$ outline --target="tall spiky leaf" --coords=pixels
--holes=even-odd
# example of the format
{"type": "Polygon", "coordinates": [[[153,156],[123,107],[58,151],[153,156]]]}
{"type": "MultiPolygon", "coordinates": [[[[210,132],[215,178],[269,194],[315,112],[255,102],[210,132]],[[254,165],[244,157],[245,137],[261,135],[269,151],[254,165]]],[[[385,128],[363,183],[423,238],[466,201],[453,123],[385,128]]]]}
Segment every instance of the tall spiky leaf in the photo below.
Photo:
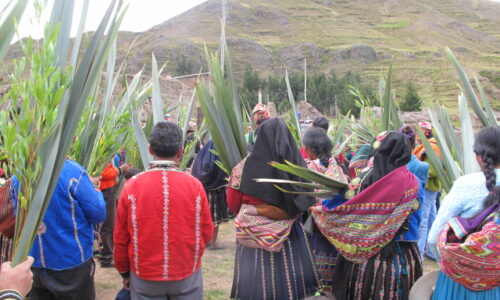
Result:
{"type": "Polygon", "coordinates": [[[302,145],[302,138],[300,122],[299,123],[297,112],[295,101],[291,87],[287,70],[285,70],[285,80],[287,88],[288,96],[291,106],[291,114],[292,133],[294,136],[296,140],[299,147],[302,145]]]}
{"type": "Polygon", "coordinates": [[[471,84],[468,79],[467,75],[465,71],[453,53],[448,47],[444,50],[453,64],[459,76],[461,83],[463,89],[466,97],[472,108],[474,112],[485,127],[489,125],[493,126],[497,125],[496,119],[490,120],[486,115],[483,110],[479,101],[471,84]]]}
{"type": "Polygon", "coordinates": [[[467,174],[480,171],[479,165],[477,163],[475,155],[473,151],[474,136],[473,129],[465,96],[461,93],[458,97],[458,101],[459,105],[461,121],[461,136],[463,147],[463,168],[464,174],[467,174]]]}
{"type": "Polygon", "coordinates": [[[153,119],[155,124],[164,120],[163,104],[161,96],[160,85],[160,73],[158,72],[158,68],[156,59],[154,53],[152,53],[152,80],[153,86],[152,99],[152,103],[153,119]]]}
{"type": "MultiPolygon", "coordinates": [[[[20,20],[24,12],[26,7],[29,0],[17,0],[12,8],[8,14],[3,20],[4,20],[2,24],[0,24],[0,58],[1,60],[6,53],[14,35],[16,31],[16,25],[20,20]]],[[[13,1],[11,1],[6,4],[6,8],[12,5],[13,1]]],[[[3,11],[4,14],[7,11],[3,11]]]]}

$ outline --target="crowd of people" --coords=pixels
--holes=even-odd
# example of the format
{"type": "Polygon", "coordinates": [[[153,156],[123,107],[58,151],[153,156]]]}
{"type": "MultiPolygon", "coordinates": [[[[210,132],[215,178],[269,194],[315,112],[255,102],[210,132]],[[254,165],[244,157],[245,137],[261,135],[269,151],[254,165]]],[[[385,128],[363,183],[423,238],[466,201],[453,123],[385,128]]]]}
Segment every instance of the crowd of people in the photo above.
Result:
{"type": "MultiPolygon", "coordinates": [[[[461,176],[441,201],[442,186],[414,128],[407,125],[396,131],[380,133],[371,143],[361,143],[356,148],[334,149],[327,133],[329,122],[327,118],[317,118],[303,133],[301,149],[287,126],[281,119],[271,118],[265,105],[259,104],[252,112],[255,128],[246,136],[249,153],[228,175],[219,166],[214,144],[209,141],[200,146],[190,169],[184,172],[179,169],[185,143],[181,129],[173,122],[160,122],[153,127],[149,143],[149,150],[154,159],[143,172],[126,164],[125,151],[120,151],[106,167],[100,178],[91,179],[79,164],[68,159],[65,163],[46,214],[38,231],[27,261],[13,268],[10,264],[19,181],[2,173],[0,220],[1,245],[0,299],[20,299],[29,293],[30,299],[95,299],[94,273],[96,256],[102,267],[114,267],[122,277],[123,287],[116,299],[203,299],[202,258],[206,248],[217,248],[218,225],[234,218],[236,249],[231,299],[409,299],[411,289],[423,274],[424,256],[440,263],[437,281],[430,286],[433,299],[500,299],[500,126],[485,127],[476,135],[474,149],[463,149],[475,153],[482,172],[461,176]],[[268,165],[271,161],[293,163],[328,176],[346,187],[327,199],[317,198],[306,185],[286,185],[287,192],[278,189],[271,183],[256,182],[257,177],[304,182],[308,180],[268,165]],[[96,235],[102,247],[96,254],[96,235]],[[123,187],[117,183],[124,177],[126,181],[123,187]]],[[[421,121],[419,125],[436,153],[440,155],[430,123],[421,121]]]]}

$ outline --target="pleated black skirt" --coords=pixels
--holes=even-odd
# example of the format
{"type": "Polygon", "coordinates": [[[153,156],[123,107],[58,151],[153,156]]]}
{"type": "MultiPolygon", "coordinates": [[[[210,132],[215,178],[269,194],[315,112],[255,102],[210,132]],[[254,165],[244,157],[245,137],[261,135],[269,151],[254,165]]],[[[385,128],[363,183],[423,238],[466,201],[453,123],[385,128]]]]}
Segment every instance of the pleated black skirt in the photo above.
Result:
{"type": "Polygon", "coordinates": [[[318,275],[314,267],[312,255],[309,242],[302,228],[302,225],[297,221],[293,226],[289,239],[285,242],[281,251],[277,252],[272,252],[261,249],[246,247],[238,243],[237,245],[235,266],[233,284],[231,294],[231,298],[246,300],[249,299],[257,300],[272,299],[302,299],[308,296],[314,295],[319,288],[319,280],[318,275]]]}
{"type": "Polygon", "coordinates": [[[383,300],[408,299],[410,290],[416,280],[422,276],[423,270],[419,255],[417,243],[413,242],[392,242],[375,256],[366,262],[361,264],[354,263],[339,255],[335,267],[333,278],[333,293],[337,299],[364,299],[383,300]]]}

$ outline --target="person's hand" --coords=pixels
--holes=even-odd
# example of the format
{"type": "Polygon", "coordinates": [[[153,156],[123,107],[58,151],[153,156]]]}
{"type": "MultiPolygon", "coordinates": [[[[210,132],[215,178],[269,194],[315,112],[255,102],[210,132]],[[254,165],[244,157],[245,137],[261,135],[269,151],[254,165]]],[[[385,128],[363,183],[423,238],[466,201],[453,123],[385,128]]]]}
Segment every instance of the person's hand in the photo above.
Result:
{"type": "Polygon", "coordinates": [[[128,164],[123,164],[120,166],[121,171],[123,172],[121,173],[125,173],[132,167],[128,164]]]}
{"type": "Polygon", "coordinates": [[[28,256],[27,260],[13,268],[11,266],[11,262],[6,262],[1,265],[0,274],[0,290],[8,289],[17,291],[25,297],[31,289],[33,282],[33,274],[31,271],[31,267],[34,261],[33,257],[28,256]]]}
{"type": "Polygon", "coordinates": [[[127,290],[128,292],[130,289],[130,278],[124,278],[123,281],[123,288],[127,290]]]}
{"type": "Polygon", "coordinates": [[[99,185],[100,179],[101,181],[101,176],[95,177],[93,176],[89,176],[90,179],[92,183],[95,187],[98,187],[99,185]]]}

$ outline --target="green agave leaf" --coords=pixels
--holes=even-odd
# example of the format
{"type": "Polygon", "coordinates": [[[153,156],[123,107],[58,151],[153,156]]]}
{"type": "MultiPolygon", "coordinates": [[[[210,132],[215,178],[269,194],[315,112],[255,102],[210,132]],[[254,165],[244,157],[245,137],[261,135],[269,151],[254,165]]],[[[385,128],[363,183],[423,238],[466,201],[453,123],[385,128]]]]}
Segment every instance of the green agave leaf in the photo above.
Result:
{"type": "Polygon", "coordinates": [[[261,183],[270,183],[285,184],[289,184],[305,188],[312,189],[333,190],[337,190],[325,186],[312,183],[301,182],[289,180],[276,179],[262,178],[256,178],[255,181],[261,183]]]}
{"type": "Polygon", "coordinates": [[[333,137],[331,137],[332,141],[332,146],[333,144],[334,148],[338,146],[344,138],[345,132],[346,127],[349,122],[349,117],[347,114],[346,116],[342,118],[337,129],[333,131],[333,137]]]}
{"type": "Polygon", "coordinates": [[[335,197],[338,193],[330,192],[300,192],[287,190],[283,188],[278,185],[274,184],[274,187],[281,191],[285,193],[296,194],[309,195],[307,196],[326,198],[331,198],[335,197]]]}
{"type": "Polygon", "coordinates": [[[453,155],[456,161],[460,161],[463,156],[462,152],[462,148],[459,146],[459,142],[456,135],[449,115],[447,109],[443,106],[438,105],[437,108],[438,119],[440,120],[442,126],[442,130],[446,139],[447,144],[448,144],[453,155]]]}
{"type": "Polygon", "coordinates": [[[52,26],[59,26],[59,30],[57,36],[56,51],[57,55],[57,59],[56,63],[59,69],[63,69],[65,65],[69,48],[71,26],[73,17],[74,1],[55,0],[51,16],[51,20],[52,26]]]}
{"type": "Polygon", "coordinates": [[[492,125],[492,126],[496,125],[496,119],[490,121],[486,116],[474,91],[463,68],[453,53],[448,47],[444,50],[453,64],[458,74],[462,84],[466,97],[474,111],[477,116],[484,126],[492,125]]]}
{"type": "Polygon", "coordinates": [[[295,101],[291,87],[287,70],[285,70],[285,80],[287,87],[288,97],[291,104],[292,109],[291,112],[291,117],[292,123],[294,127],[292,133],[296,139],[298,147],[301,147],[302,143],[302,139],[301,128],[300,123],[297,116],[297,112],[296,108],[295,101]]]}
{"type": "Polygon", "coordinates": [[[458,101],[459,105],[461,120],[461,132],[463,147],[463,168],[464,174],[474,173],[480,171],[480,169],[473,151],[474,135],[472,123],[470,117],[466,97],[461,93],[458,97],[458,101]]]}
{"type": "Polygon", "coordinates": [[[153,158],[149,152],[148,146],[149,144],[147,140],[146,136],[140,124],[136,115],[134,114],[132,117],[132,122],[131,124],[134,130],[134,132],[137,144],[140,154],[143,165],[144,170],[146,170],[150,162],[153,161],[153,158]]]}
{"type": "Polygon", "coordinates": [[[480,93],[481,98],[490,124],[497,125],[498,125],[498,123],[496,119],[496,117],[491,107],[488,99],[482,85],[475,75],[474,78],[477,87],[480,93]]]}
{"type": "MultiPolygon", "coordinates": [[[[183,128],[183,140],[185,140],[187,132],[189,128],[189,124],[196,98],[196,92],[197,91],[193,90],[190,102],[189,103],[188,110],[186,116],[186,117],[183,128]]],[[[199,74],[198,77],[199,79],[199,74]]],[[[200,72],[201,74],[201,71],[200,72]]]]}
{"type": "MultiPolygon", "coordinates": [[[[432,110],[429,111],[434,129],[435,134],[435,138],[440,149],[443,160],[443,164],[445,165],[447,173],[453,178],[452,182],[456,180],[462,173],[455,161],[449,146],[446,142],[445,133],[441,125],[441,124],[432,110]]],[[[426,150],[427,153],[427,147],[426,150]]]]}
{"type": "MultiPolygon", "coordinates": [[[[16,24],[20,21],[29,0],[16,0],[14,7],[10,10],[9,14],[5,17],[3,22],[0,26],[0,59],[2,59],[6,53],[14,35],[16,31],[16,24]]],[[[5,7],[9,6],[14,2],[9,2],[5,7]]],[[[6,11],[2,11],[3,14],[6,11]]]]}
{"type": "Polygon", "coordinates": [[[387,75],[384,81],[381,81],[381,86],[383,86],[383,90],[384,90],[382,101],[383,101],[383,117],[382,115],[383,123],[383,127],[385,131],[390,131],[391,129],[390,123],[391,117],[391,112],[392,106],[391,108],[392,100],[392,89],[391,85],[392,71],[392,64],[391,64],[387,75]]]}
{"type": "MultiPolygon", "coordinates": [[[[75,132],[79,120],[82,115],[87,99],[91,92],[95,90],[95,85],[101,73],[103,63],[111,43],[115,39],[120,23],[123,18],[123,13],[117,18],[118,10],[121,5],[121,1],[112,3],[102,20],[79,66],[69,91],[61,101],[59,107],[57,120],[59,129],[51,134],[43,145],[41,151],[41,161],[43,161],[42,176],[39,181],[33,184],[34,196],[30,201],[29,207],[24,219],[16,225],[16,245],[13,257],[13,266],[24,261],[32,244],[39,225],[49,204],[50,200],[75,132]],[[104,30],[109,27],[108,34],[104,38],[104,30]],[[112,12],[116,9],[116,13],[112,18],[112,12]]],[[[62,11],[65,15],[59,18],[67,21],[70,13],[67,9],[62,11]]]]}
{"type": "MultiPolygon", "coordinates": [[[[77,31],[77,33],[73,41],[72,52],[71,56],[70,63],[71,66],[75,66],[77,65],[77,61],[80,50],[81,41],[82,39],[88,12],[89,4],[89,0],[84,0],[80,17],[80,22],[77,31]]],[[[71,78],[73,78],[75,69],[72,70],[71,78]]]]}
{"type": "Polygon", "coordinates": [[[155,124],[164,120],[163,104],[161,96],[160,85],[159,79],[160,75],[158,69],[157,62],[154,53],[152,53],[152,80],[153,86],[152,99],[152,103],[153,119],[155,124]]]}
{"type": "Polygon", "coordinates": [[[347,187],[347,184],[336,180],[328,176],[312,170],[302,167],[293,164],[285,160],[285,164],[274,162],[269,163],[271,166],[281,170],[300,177],[307,180],[323,185],[327,186],[328,188],[341,189],[347,187]]]}

